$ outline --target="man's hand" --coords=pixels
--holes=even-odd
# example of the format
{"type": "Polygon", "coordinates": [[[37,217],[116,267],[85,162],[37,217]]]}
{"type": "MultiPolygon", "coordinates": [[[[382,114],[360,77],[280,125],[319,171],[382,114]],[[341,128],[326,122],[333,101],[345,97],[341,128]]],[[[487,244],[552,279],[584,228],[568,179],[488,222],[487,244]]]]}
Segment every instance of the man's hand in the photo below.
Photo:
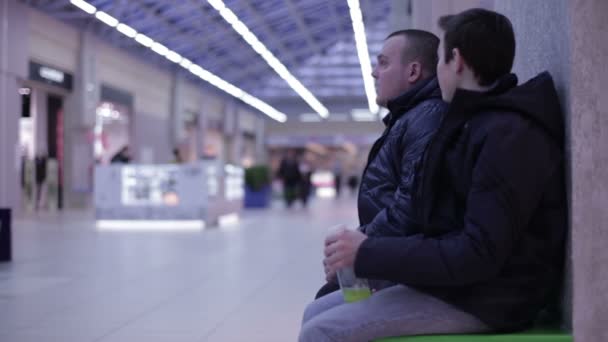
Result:
{"type": "Polygon", "coordinates": [[[325,241],[325,248],[324,250],[325,258],[323,262],[327,281],[330,282],[335,280],[337,270],[346,267],[352,267],[354,264],[355,258],[360,245],[368,237],[360,231],[342,229],[328,236],[325,241]]]}

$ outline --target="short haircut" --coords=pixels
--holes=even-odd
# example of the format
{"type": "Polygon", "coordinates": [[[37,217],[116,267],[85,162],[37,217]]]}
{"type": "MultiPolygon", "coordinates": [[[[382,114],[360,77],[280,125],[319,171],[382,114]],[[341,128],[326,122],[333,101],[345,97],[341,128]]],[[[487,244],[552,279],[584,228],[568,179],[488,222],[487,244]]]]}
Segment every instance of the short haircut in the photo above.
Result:
{"type": "Polygon", "coordinates": [[[455,15],[449,15],[441,17],[438,22],[439,26],[444,31],[444,59],[447,64],[452,58],[452,50],[457,47],[464,60],[473,71],[480,85],[489,86],[502,76],[509,73],[513,65],[516,45],[512,24],[504,15],[488,10],[476,8],[465,11],[455,15]]]}
{"type": "Polygon", "coordinates": [[[391,33],[386,39],[396,36],[402,36],[406,37],[408,43],[406,47],[402,52],[402,62],[407,63],[416,60],[421,64],[423,70],[435,75],[438,58],[437,51],[439,43],[439,38],[431,32],[413,29],[408,29],[406,30],[402,30],[391,33]]]}

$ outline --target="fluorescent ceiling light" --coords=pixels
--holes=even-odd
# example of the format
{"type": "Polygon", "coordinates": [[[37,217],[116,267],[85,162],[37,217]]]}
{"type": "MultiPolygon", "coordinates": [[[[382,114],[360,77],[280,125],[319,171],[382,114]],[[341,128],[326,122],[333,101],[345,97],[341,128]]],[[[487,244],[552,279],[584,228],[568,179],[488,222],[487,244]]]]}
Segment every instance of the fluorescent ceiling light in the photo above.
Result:
{"type": "Polygon", "coordinates": [[[136,35],[135,40],[137,42],[142,45],[146,47],[151,47],[154,42],[152,39],[140,33],[136,35]]]}
{"type": "Polygon", "coordinates": [[[370,117],[353,117],[353,120],[357,122],[375,122],[376,120],[376,118],[374,117],[368,116],[370,117]]]}
{"type": "MultiPolygon", "coordinates": [[[[132,38],[138,43],[151,49],[158,54],[179,65],[205,81],[227,93],[239,99],[273,119],[283,123],[287,120],[287,116],[263,101],[245,92],[239,88],[186,59],[176,52],[168,49],[167,47],[145,35],[137,32],[136,30],[125,24],[120,22],[115,18],[102,11],[97,12],[96,8],[85,1],[81,0],[71,0],[71,3],[89,14],[95,13],[96,18],[108,25],[114,27],[120,32],[126,36],[132,38]]],[[[311,102],[317,101],[317,105],[318,109],[324,109],[324,111],[315,110],[323,117],[327,116],[328,112],[304,86],[299,83],[289,72],[248,29],[236,16],[233,12],[226,8],[221,0],[208,0],[212,5],[221,12],[222,16],[234,23],[233,27],[244,36],[245,40],[255,45],[255,49],[266,59],[270,60],[276,70],[280,71],[292,78],[287,80],[290,85],[302,93],[308,92],[308,97],[311,102]]]]}
{"type": "Polygon", "coordinates": [[[320,122],[321,120],[321,118],[315,113],[302,113],[304,114],[300,114],[299,118],[301,122],[320,122]]]}
{"type": "Polygon", "coordinates": [[[130,38],[134,38],[137,34],[137,31],[125,24],[121,23],[117,25],[116,29],[121,33],[130,38]]]}
{"type": "Polygon", "coordinates": [[[108,26],[115,27],[117,26],[119,22],[117,19],[102,11],[99,11],[95,13],[95,17],[99,20],[108,25],[108,26]]]}
{"type": "Polygon", "coordinates": [[[74,6],[78,7],[84,11],[89,14],[93,14],[96,12],[96,8],[92,5],[85,1],[81,0],[72,0],[70,1],[74,6]]]}
{"type": "Polygon", "coordinates": [[[194,64],[193,64],[189,67],[189,71],[193,74],[197,76],[201,77],[203,76],[201,76],[204,70],[198,65],[194,64]]]}
{"type": "Polygon", "coordinates": [[[165,56],[168,52],[169,51],[168,48],[161,44],[157,42],[155,42],[151,47],[152,50],[158,54],[162,56],[165,56]]]}
{"type": "Polygon", "coordinates": [[[239,99],[260,111],[271,118],[280,122],[284,122],[287,120],[287,116],[261,100],[245,92],[239,88],[226,81],[195,64],[191,64],[188,69],[193,74],[231,95],[239,99]]]}
{"type": "Polygon", "coordinates": [[[379,108],[375,101],[376,101],[376,93],[373,78],[371,75],[372,71],[367,44],[362,14],[360,7],[359,0],[347,0],[350,12],[354,33],[358,57],[360,62],[364,85],[366,95],[370,112],[377,113],[379,108]]]}
{"type": "Polygon", "coordinates": [[[183,60],[182,59],[181,55],[173,51],[169,50],[167,54],[165,56],[167,59],[174,63],[179,63],[183,60]]]}
{"type": "Polygon", "coordinates": [[[226,6],[222,0],[208,0],[209,4],[216,9],[219,13],[233,28],[268,64],[281,78],[285,80],[292,89],[322,117],[325,118],[329,115],[329,111],[303,84],[292,75],[289,71],[259,40],[235,14],[226,6]]]}
{"type": "Polygon", "coordinates": [[[354,109],[351,111],[351,115],[354,121],[365,122],[377,121],[377,114],[369,111],[368,109],[354,109]]]}
{"type": "Polygon", "coordinates": [[[255,97],[249,94],[245,93],[241,98],[241,100],[263,112],[268,116],[280,122],[285,122],[287,118],[285,114],[278,111],[266,103],[255,97]]]}
{"type": "Polygon", "coordinates": [[[180,64],[180,66],[186,69],[188,69],[192,64],[193,63],[189,60],[185,58],[183,58],[180,64]]]}

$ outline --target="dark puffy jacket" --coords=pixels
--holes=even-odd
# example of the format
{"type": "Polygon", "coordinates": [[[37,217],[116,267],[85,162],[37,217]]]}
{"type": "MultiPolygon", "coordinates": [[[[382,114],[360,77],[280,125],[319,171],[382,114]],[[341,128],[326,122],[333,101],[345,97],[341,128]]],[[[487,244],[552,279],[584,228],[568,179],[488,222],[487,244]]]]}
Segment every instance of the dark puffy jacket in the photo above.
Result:
{"type": "Polygon", "coordinates": [[[369,155],[367,165],[362,177],[358,200],[358,210],[361,230],[370,236],[406,236],[415,224],[412,213],[412,188],[416,167],[421,161],[423,153],[438,125],[447,105],[442,101],[437,81],[435,77],[422,81],[404,94],[388,103],[389,114],[384,118],[386,128],[383,134],[374,144],[369,155]]]}
{"type": "Polygon", "coordinates": [[[549,74],[544,73],[516,88],[517,79],[513,74],[502,78],[494,89],[486,93],[458,90],[442,123],[426,153],[417,201],[424,224],[419,234],[403,238],[367,238],[360,247],[355,264],[355,272],[362,277],[386,279],[416,287],[474,315],[499,332],[527,328],[547,302],[552,291],[561,280],[567,224],[567,207],[564,173],[564,132],[562,116],[554,84],[549,74]]]}

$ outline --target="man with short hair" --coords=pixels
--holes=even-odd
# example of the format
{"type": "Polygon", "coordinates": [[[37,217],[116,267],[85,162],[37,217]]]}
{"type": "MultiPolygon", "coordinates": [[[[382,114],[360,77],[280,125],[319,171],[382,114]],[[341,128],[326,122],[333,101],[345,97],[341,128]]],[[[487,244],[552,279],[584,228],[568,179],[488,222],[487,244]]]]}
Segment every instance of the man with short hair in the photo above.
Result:
{"type": "MultiPolygon", "coordinates": [[[[390,113],[383,119],[386,128],[381,136],[374,144],[370,152],[365,170],[363,174],[358,196],[359,230],[370,236],[404,236],[416,226],[411,217],[411,196],[415,170],[422,158],[423,153],[438,125],[446,107],[442,100],[437,80],[435,76],[439,38],[430,32],[410,29],[393,32],[386,39],[372,74],[376,81],[378,105],[389,109],[390,113]]],[[[339,289],[336,279],[332,277],[319,291],[316,299],[339,289]]],[[[371,282],[375,290],[388,286],[388,282],[371,282]]]]}
{"type": "MultiPolygon", "coordinates": [[[[377,94],[377,102],[380,106],[388,108],[390,112],[383,120],[386,127],[382,135],[374,144],[369,155],[367,165],[363,174],[358,199],[358,208],[361,236],[407,236],[415,232],[417,224],[414,218],[412,205],[413,187],[416,171],[422,160],[422,155],[438,126],[446,108],[446,104],[442,101],[439,86],[435,76],[439,38],[429,32],[418,30],[402,30],[390,34],[385,41],[372,74],[376,80],[377,94]]],[[[354,304],[345,305],[334,274],[327,277],[328,282],[317,294],[318,299],[309,306],[304,315],[304,332],[308,321],[322,314],[328,315],[332,311],[354,308],[354,304]]],[[[385,292],[379,290],[396,284],[379,279],[370,284],[375,291],[374,300],[379,300],[385,292]]],[[[303,332],[302,340],[316,341],[318,337],[308,336],[303,332]]],[[[359,314],[366,314],[367,308],[362,306],[359,314]]],[[[390,295],[383,300],[393,300],[390,295]]]]}
{"type": "Polygon", "coordinates": [[[563,153],[564,131],[560,107],[551,77],[545,72],[519,87],[511,70],[515,53],[515,39],[510,21],[501,14],[483,9],[474,9],[440,19],[440,26],[444,32],[439,52],[437,71],[443,99],[449,103],[449,108],[425,155],[421,175],[416,181],[414,203],[417,220],[421,223],[416,234],[400,237],[373,237],[354,231],[342,231],[326,238],[325,261],[327,277],[332,277],[339,268],[353,267],[357,276],[391,281],[399,284],[378,291],[368,299],[350,304],[335,305],[339,298],[331,294],[323,298],[324,310],[318,309],[303,325],[299,341],[367,341],[387,336],[521,330],[531,326],[539,311],[547,304],[554,289],[561,279],[567,216],[563,153]]]}

